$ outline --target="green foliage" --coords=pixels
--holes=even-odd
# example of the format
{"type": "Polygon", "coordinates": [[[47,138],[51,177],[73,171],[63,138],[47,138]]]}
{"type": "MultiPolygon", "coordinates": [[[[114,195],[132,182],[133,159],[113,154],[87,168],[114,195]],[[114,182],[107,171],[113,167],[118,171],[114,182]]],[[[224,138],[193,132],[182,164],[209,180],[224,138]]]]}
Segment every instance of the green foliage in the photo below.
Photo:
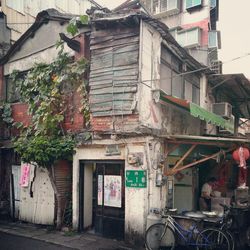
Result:
{"type": "Polygon", "coordinates": [[[74,152],[75,140],[70,136],[53,137],[49,136],[30,136],[28,137],[24,136],[20,136],[14,143],[15,150],[21,155],[23,161],[30,163],[35,163],[39,166],[49,168],[52,164],[58,160],[72,160],[72,156],[74,152]]]}
{"type": "MultiPolygon", "coordinates": [[[[72,97],[74,92],[80,89],[83,98],[87,98],[87,94],[84,80],[84,73],[88,66],[88,64],[85,58],[75,61],[66,53],[63,52],[63,48],[61,47],[57,58],[50,64],[43,63],[35,64],[33,68],[27,73],[26,77],[21,78],[19,72],[16,71],[11,74],[12,79],[16,84],[19,90],[22,101],[28,104],[28,111],[31,116],[31,122],[29,126],[24,128],[19,124],[15,125],[22,129],[21,135],[15,140],[14,145],[15,149],[20,155],[23,161],[36,163],[40,166],[47,167],[51,166],[56,161],[60,159],[68,159],[72,157],[75,141],[72,136],[66,136],[63,127],[64,116],[70,109],[74,109],[73,105],[68,101],[70,96],[72,97]]],[[[88,124],[89,114],[88,101],[86,101],[85,106],[81,108],[87,125],[88,124]]]]}
{"type": "Polygon", "coordinates": [[[2,105],[1,110],[2,115],[2,119],[7,125],[8,126],[12,125],[13,121],[12,114],[11,104],[7,103],[6,103],[2,105]]]}
{"type": "Polygon", "coordinates": [[[79,17],[75,17],[71,19],[68,26],[67,27],[67,32],[71,34],[73,36],[75,36],[78,32],[79,30],[77,29],[83,25],[87,25],[88,23],[88,17],[87,15],[83,15],[79,17]]]}

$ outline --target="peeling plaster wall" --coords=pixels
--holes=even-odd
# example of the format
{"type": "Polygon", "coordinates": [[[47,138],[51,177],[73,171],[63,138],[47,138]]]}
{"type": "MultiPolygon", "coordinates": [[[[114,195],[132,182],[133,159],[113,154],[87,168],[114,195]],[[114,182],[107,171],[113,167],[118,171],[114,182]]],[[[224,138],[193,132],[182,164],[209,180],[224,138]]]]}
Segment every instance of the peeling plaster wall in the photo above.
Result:
{"type": "MultiPolygon", "coordinates": [[[[27,39],[24,44],[20,48],[20,50],[15,53],[8,61],[4,66],[4,75],[11,74],[13,70],[17,70],[24,71],[29,69],[33,67],[34,63],[50,63],[57,57],[58,51],[56,48],[56,44],[59,39],[59,32],[66,32],[66,24],[61,26],[59,22],[49,22],[49,24],[41,26],[36,32],[34,36],[27,39]]],[[[73,53],[69,47],[65,45],[65,52],[73,53]]]]}
{"type": "MultiPolygon", "coordinates": [[[[160,68],[161,46],[162,39],[159,33],[151,28],[148,24],[144,23],[142,25],[141,54],[141,82],[139,94],[139,104],[140,124],[147,127],[161,130],[166,134],[188,134],[199,135],[200,133],[201,121],[198,119],[191,116],[189,112],[183,110],[171,104],[161,105],[163,104],[156,104],[153,99],[151,91],[154,89],[159,89],[160,87],[159,81],[160,77],[160,68]]],[[[201,103],[205,106],[204,97],[205,99],[206,79],[204,76],[201,80],[202,91],[201,92],[201,103]]]]}
{"type": "Polygon", "coordinates": [[[80,169],[79,162],[81,160],[125,160],[125,168],[124,170],[126,176],[126,170],[147,170],[147,188],[137,188],[125,187],[125,240],[135,245],[144,245],[144,234],[147,224],[147,218],[150,208],[161,208],[165,207],[167,196],[166,186],[156,187],[156,171],[162,171],[160,170],[155,170],[159,162],[158,161],[163,151],[161,142],[154,138],[150,137],[139,137],[135,138],[125,139],[115,141],[111,140],[107,140],[93,141],[92,145],[90,145],[76,149],[76,153],[73,160],[73,227],[77,230],[79,221],[79,173],[80,169]],[[128,163],[128,154],[138,153],[142,153],[143,165],[136,167],[128,163]],[[105,146],[113,144],[120,145],[121,155],[115,156],[105,156],[105,146]]]}

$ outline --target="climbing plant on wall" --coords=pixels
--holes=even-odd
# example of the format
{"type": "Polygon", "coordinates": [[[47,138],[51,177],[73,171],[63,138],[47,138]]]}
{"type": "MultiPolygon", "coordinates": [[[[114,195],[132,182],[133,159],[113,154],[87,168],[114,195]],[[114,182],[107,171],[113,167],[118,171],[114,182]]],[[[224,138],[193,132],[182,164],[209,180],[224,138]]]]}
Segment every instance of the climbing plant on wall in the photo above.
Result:
{"type": "Polygon", "coordinates": [[[35,64],[33,68],[29,70],[25,77],[21,76],[20,72],[14,71],[11,76],[17,87],[20,93],[21,101],[28,104],[28,110],[31,120],[28,126],[21,128],[19,136],[14,141],[14,147],[24,162],[36,164],[37,166],[47,168],[55,194],[57,202],[57,228],[60,228],[62,223],[62,217],[61,198],[56,186],[52,173],[52,169],[57,160],[72,159],[74,153],[75,141],[73,134],[65,130],[63,124],[65,118],[65,114],[74,108],[69,101],[69,96],[73,96],[73,93],[77,92],[81,93],[82,103],[80,110],[82,114],[87,127],[89,123],[89,111],[86,86],[84,79],[84,73],[88,67],[88,63],[86,59],[82,58],[76,61],[68,54],[64,52],[62,41],[58,45],[59,51],[56,59],[51,63],[41,63],[35,64]]]}

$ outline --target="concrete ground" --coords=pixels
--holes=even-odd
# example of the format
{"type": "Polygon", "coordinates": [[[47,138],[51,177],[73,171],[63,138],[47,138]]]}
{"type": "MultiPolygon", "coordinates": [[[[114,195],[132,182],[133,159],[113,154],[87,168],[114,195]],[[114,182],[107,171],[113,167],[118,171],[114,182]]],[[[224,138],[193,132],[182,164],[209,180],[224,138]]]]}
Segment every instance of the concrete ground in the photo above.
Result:
{"type": "Polygon", "coordinates": [[[46,242],[63,246],[74,249],[81,250],[85,249],[88,250],[137,250],[139,249],[132,246],[126,245],[123,241],[119,241],[111,239],[104,238],[90,233],[64,232],[54,230],[41,226],[26,223],[5,221],[1,220],[0,223],[0,232],[2,232],[15,235],[34,239],[46,242]]]}

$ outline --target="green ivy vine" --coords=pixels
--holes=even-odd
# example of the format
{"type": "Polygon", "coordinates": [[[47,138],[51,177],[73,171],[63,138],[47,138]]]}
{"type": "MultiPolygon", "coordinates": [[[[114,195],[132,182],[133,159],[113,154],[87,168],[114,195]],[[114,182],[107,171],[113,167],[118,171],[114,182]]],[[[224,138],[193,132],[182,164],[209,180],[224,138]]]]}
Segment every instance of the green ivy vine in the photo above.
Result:
{"type": "Polygon", "coordinates": [[[12,112],[11,105],[10,103],[3,103],[0,108],[1,113],[2,121],[5,122],[8,127],[9,127],[13,124],[14,120],[12,116],[12,112]]]}
{"type": "MultiPolygon", "coordinates": [[[[63,125],[65,114],[75,107],[68,102],[70,96],[72,97],[74,92],[77,91],[81,93],[81,97],[85,100],[88,96],[84,79],[84,73],[88,67],[88,62],[84,57],[74,62],[73,58],[63,51],[63,47],[60,43],[60,49],[57,57],[51,64],[43,63],[35,64],[33,68],[29,71],[25,77],[21,77],[20,72],[14,71],[10,77],[14,80],[20,93],[21,101],[28,104],[28,111],[31,116],[31,121],[29,126],[21,129],[21,134],[14,142],[14,148],[20,155],[23,161],[28,162],[36,162],[39,166],[50,167],[56,160],[63,159],[68,159],[72,156],[75,144],[73,134],[69,133],[63,129],[63,125]]],[[[85,101],[81,109],[87,127],[89,123],[89,110],[88,101],[85,101]]]]}

